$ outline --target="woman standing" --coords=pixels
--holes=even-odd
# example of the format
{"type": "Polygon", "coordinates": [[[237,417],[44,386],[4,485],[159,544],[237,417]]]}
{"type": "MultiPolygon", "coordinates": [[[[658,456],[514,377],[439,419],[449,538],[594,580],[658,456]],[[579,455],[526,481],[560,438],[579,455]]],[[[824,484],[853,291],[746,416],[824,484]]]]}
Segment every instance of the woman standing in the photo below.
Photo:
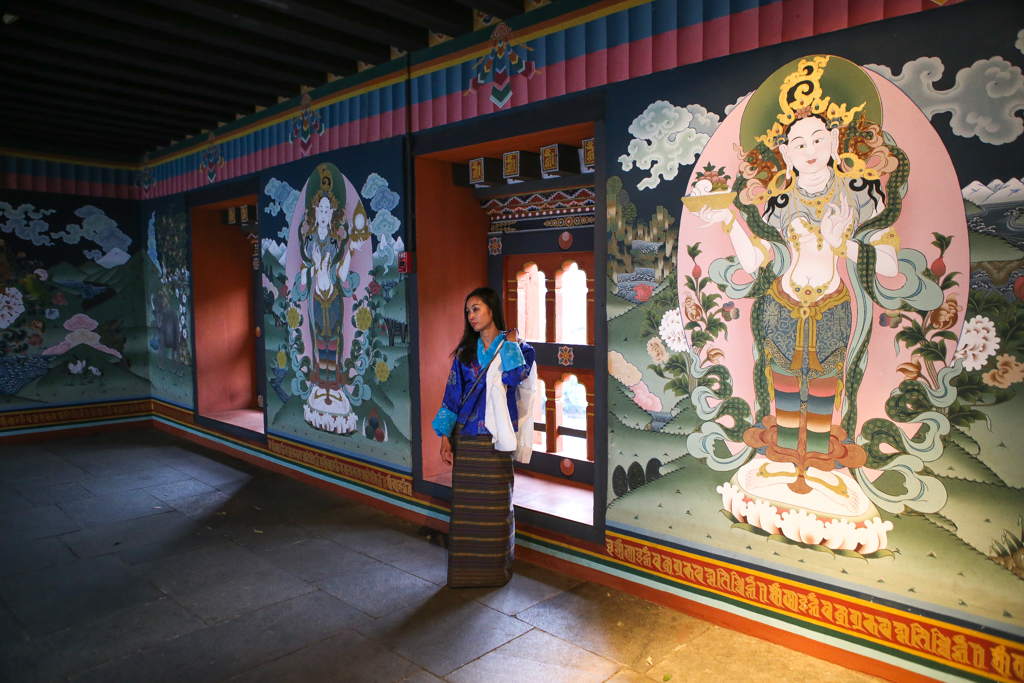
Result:
{"type": "Polygon", "coordinates": [[[441,439],[441,456],[446,464],[453,464],[452,499],[449,538],[448,585],[454,588],[502,586],[511,579],[514,548],[514,521],[512,499],[514,477],[513,458],[520,459],[532,442],[532,417],[533,391],[536,383],[535,354],[531,346],[516,341],[515,331],[506,332],[500,298],[492,288],[479,288],[470,293],[465,300],[463,337],[452,354],[453,360],[441,407],[431,426],[441,439]]]}

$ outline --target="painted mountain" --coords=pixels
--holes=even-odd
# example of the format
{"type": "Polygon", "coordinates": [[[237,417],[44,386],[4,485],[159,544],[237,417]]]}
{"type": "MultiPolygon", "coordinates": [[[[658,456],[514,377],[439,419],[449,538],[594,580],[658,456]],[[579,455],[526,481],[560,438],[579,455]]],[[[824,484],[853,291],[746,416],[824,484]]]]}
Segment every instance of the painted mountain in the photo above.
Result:
{"type": "Polygon", "coordinates": [[[1000,180],[993,180],[987,186],[976,180],[963,188],[962,195],[964,199],[980,206],[990,206],[994,205],[1016,203],[1024,201],[1024,181],[1015,178],[1005,183],[1000,180]]]}

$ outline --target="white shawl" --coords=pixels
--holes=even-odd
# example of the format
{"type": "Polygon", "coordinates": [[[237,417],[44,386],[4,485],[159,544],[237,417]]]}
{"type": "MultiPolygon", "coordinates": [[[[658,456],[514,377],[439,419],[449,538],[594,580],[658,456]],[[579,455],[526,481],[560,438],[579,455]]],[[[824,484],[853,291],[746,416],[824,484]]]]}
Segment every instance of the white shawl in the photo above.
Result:
{"type": "Polygon", "coordinates": [[[516,402],[518,413],[518,434],[513,427],[507,401],[506,386],[502,381],[503,368],[501,367],[500,346],[494,353],[499,356],[491,363],[486,375],[485,416],[485,427],[491,434],[496,451],[512,452],[514,461],[526,464],[531,460],[534,426],[534,404],[537,385],[537,363],[532,364],[528,377],[516,387],[516,402]]]}

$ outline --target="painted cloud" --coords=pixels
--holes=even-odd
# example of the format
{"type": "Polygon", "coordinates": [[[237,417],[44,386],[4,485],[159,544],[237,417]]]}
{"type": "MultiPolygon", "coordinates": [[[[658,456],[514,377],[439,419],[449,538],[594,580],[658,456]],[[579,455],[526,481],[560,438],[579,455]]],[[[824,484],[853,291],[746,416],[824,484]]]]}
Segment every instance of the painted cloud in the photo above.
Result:
{"type": "Polygon", "coordinates": [[[16,208],[5,202],[0,202],[0,211],[8,221],[0,224],[0,229],[5,233],[14,233],[17,237],[31,242],[36,246],[53,244],[48,234],[49,226],[45,221],[41,220],[44,216],[54,213],[56,210],[37,209],[32,204],[22,204],[16,208]]]}
{"type": "Polygon", "coordinates": [[[1024,75],[1020,69],[998,55],[988,59],[979,60],[958,72],[953,86],[947,90],[936,90],[933,85],[943,77],[944,65],[937,57],[923,57],[905,64],[897,77],[887,66],[870,64],[864,67],[881,75],[902,89],[929,118],[938,113],[947,112],[952,114],[950,125],[956,135],[967,138],[976,137],[987,144],[1000,145],[1013,141],[1024,132],[1024,120],[1016,114],[1024,109],[1024,75]]]}
{"type": "Polygon", "coordinates": [[[64,326],[69,332],[61,343],[43,351],[43,355],[53,355],[65,353],[75,346],[83,344],[118,358],[122,357],[120,352],[100,343],[100,335],[94,331],[99,323],[84,313],[78,313],[65,322],[64,326]]]}
{"type": "Polygon", "coordinates": [[[618,157],[624,171],[631,171],[635,163],[639,169],[651,171],[651,175],[638,184],[638,189],[654,189],[663,180],[675,179],[680,166],[693,164],[719,124],[719,116],[696,104],[689,105],[685,108],[676,106],[666,101],[660,100],[650,104],[631,124],[627,130],[635,137],[629,142],[628,153],[618,157]]]}

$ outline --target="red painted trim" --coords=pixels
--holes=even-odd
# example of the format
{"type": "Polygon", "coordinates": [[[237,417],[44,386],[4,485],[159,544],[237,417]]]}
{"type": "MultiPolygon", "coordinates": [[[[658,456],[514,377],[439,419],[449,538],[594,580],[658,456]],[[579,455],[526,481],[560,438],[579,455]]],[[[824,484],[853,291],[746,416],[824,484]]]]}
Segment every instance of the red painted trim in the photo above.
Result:
{"type": "Polygon", "coordinates": [[[590,581],[655,603],[722,627],[771,642],[847,668],[866,673],[899,683],[929,683],[937,680],[871,658],[860,655],[744,617],[640,584],[547,554],[528,547],[517,546],[515,553],[520,559],[586,581],[590,581]]]}

